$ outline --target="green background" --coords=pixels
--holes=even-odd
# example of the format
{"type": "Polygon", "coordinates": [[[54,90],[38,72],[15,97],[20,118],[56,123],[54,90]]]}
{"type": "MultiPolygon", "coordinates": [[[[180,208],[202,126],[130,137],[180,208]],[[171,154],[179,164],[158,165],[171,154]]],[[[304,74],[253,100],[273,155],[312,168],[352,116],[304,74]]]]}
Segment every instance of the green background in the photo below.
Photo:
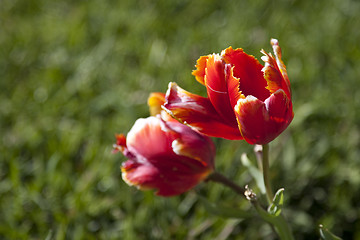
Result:
{"type": "MultiPolygon", "coordinates": [[[[260,59],[260,49],[271,51],[270,38],[278,38],[292,86],[295,117],[288,129],[270,145],[271,157],[271,174],[274,189],[285,187],[285,214],[295,233],[297,239],[319,239],[317,225],[322,224],[344,239],[360,239],[360,78],[360,2],[347,0],[291,1],[220,1],[216,0],[152,1],[121,1],[99,0],[88,1],[0,0],[0,238],[5,239],[259,239],[276,239],[270,227],[257,216],[248,202],[229,190],[214,183],[202,183],[194,190],[180,196],[171,198],[156,197],[152,192],[140,192],[121,181],[120,165],[126,158],[111,153],[115,133],[126,133],[137,118],[149,116],[146,101],[150,91],[166,91],[168,81],[174,81],[187,90],[206,96],[205,88],[196,82],[191,72],[198,57],[222,50],[229,46],[238,47],[260,59]],[[245,219],[229,219],[209,213],[197,196],[199,194],[215,204],[220,204],[243,210],[254,216],[245,219]]],[[[252,147],[245,142],[214,139],[217,145],[216,168],[242,186],[248,184],[258,193],[255,182],[239,158],[244,151],[255,164],[252,147]]]]}

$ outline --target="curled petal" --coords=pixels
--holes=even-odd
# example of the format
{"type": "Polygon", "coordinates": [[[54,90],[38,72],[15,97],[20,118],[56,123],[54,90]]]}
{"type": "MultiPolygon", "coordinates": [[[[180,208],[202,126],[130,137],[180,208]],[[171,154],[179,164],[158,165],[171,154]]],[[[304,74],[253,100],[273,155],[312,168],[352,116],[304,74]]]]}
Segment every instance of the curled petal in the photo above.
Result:
{"type": "Polygon", "coordinates": [[[171,142],[174,140],[175,136],[171,136],[172,132],[163,133],[163,129],[167,129],[163,121],[156,117],[150,117],[145,119],[143,118],[137,120],[129,132],[127,136],[127,146],[128,150],[138,157],[140,162],[142,157],[144,159],[151,159],[152,156],[156,155],[160,155],[172,151],[171,146],[171,142]]]}
{"type": "Polygon", "coordinates": [[[220,56],[216,54],[208,56],[205,72],[205,85],[207,89],[207,93],[210,100],[215,109],[224,120],[224,121],[228,121],[230,125],[237,125],[235,115],[230,103],[230,98],[227,85],[225,71],[225,65],[222,60],[220,56]]]}
{"type": "Polygon", "coordinates": [[[214,169],[214,161],[203,161],[206,160],[212,159],[215,154],[215,147],[210,138],[201,135],[189,127],[185,125],[174,122],[168,122],[168,126],[177,132],[183,133],[177,139],[172,142],[172,148],[175,153],[180,156],[185,156],[198,161],[202,165],[209,168],[214,169]]]}
{"type": "Polygon", "coordinates": [[[263,101],[270,95],[269,91],[266,88],[267,84],[261,71],[263,67],[255,57],[247,54],[241,49],[236,49],[234,50],[231,46],[222,52],[222,54],[224,61],[234,67],[233,72],[234,76],[239,79],[240,83],[240,90],[243,95],[247,96],[252,95],[259,99],[263,101]]]}
{"type": "Polygon", "coordinates": [[[234,76],[233,72],[234,66],[233,68],[230,64],[226,64],[225,73],[226,74],[228,93],[229,97],[232,111],[240,98],[245,98],[245,96],[241,93],[240,88],[240,83],[239,79],[234,76]]]}
{"type": "Polygon", "coordinates": [[[197,61],[196,70],[193,70],[192,75],[194,75],[197,81],[204,85],[205,85],[204,81],[206,65],[208,57],[209,56],[201,56],[197,61]]]}
{"type": "Polygon", "coordinates": [[[115,135],[116,139],[116,144],[115,146],[123,148],[126,147],[126,137],[122,134],[117,134],[115,135]]]}
{"type": "Polygon", "coordinates": [[[251,144],[265,144],[262,142],[267,142],[267,137],[266,124],[269,120],[269,116],[266,108],[265,103],[255,97],[250,95],[243,99],[239,99],[237,104],[234,109],[239,123],[241,133],[246,141],[251,144]]]}
{"type": "Polygon", "coordinates": [[[261,52],[265,55],[261,58],[265,62],[265,66],[262,70],[264,73],[264,77],[267,82],[267,88],[271,94],[282,88],[291,100],[291,96],[290,83],[287,74],[286,68],[284,64],[281,59],[281,50],[276,39],[271,39],[271,43],[274,49],[275,57],[270,53],[270,54],[261,49],[261,52]]]}
{"type": "Polygon", "coordinates": [[[159,156],[158,159],[157,164],[153,165],[149,164],[142,164],[129,160],[124,163],[121,169],[123,180],[130,185],[133,185],[142,190],[156,189],[156,195],[167,197],[178,195],[192,188],[207,177],[212,171],[211,169],[203,169],[200,171],[197,169],[192,169],[185,165],[175,157],[175,158],[170,159],[166,156],[159,156]]]}
{"type": "Polygon", "coordinates": [[[277,137],[290,123],[293,117],[292,106],[290,101],[284,91],[280,89],[263,102],[252,96],[248,96],[244,99],[239,99],[238,103],[235,108],[236,113],[242,135],[247,142],[251,144],[264,144],[268,143],[277,137]]]}
{"type": "Polygon", "coordinates": [[[127,160],[127,161],[123,163],[121,167],[122,175],[123,180],[129,185],[132,186],[136,186],[140,189],[145,190],[154,188],[154,186],[151,186],[154,181],[159,173],[158,169],[152,165],[148,164],[142,164],[133,160],[127,160]]]}
{"type": "Polygon", "coordinates": [[[161,106],[162,105],[165,103],[165,94],[160,92],[153,92],[155,93],[151,93],[148,99],[148,104],[150,111],[151,116],[155,116],[158,114],[160,114],[162,109],[161,106]]]}
{"type": "Polygon", "coordinates": [[[282,74],[287,86],[289,93],[290,91],[290,83],[287,72],[286,67],[281,58],[282,58],[281,48],[280,47],[277,39],[271,39],[271,45],[272,45],[276,60],[278,67],[282,74]]]}
{"type": "Polygon", "coordinates": [[[166,96],[166,102],[163,107],[175,118],[185,124],[187,124],[194,128],[203,134],[215,137],[220,137],[233,140],[240,140],[242,137],[239,131],[236,123],[230,124],[220,116],[211,103],[209,99],[188,92],[179,87],[174,83],[170,83],[166,96]]]}
{"type": "Polygon", "coordinates": [[[173,118],[167,113],[163,110],[163,106],[165,102],[165,94],[160,92],[155,92],[151,93],[148,99],[148,104],[150,112],[150,115],[153,116],[160,115],[163,120],[168,121],[178,121],[173,118]]]}
{"type": "Polygon", "coordinates": [[[292,103],[288,96],[287,95],[284,90],[280,89],[270,96],[265,102],[266,107],[268,111],[270,119],[269,122],[269,131],[271,130],[272,134],[277,136],[278,135],[287,128],[287,127],[291,122],[294,116],[293,110],[292,107],[292,103]]]}
{"type": "Polygon", "coordinates": [[[113,145],[114,151],[113,149],[113,153],[122,152],[124,156],[125,156],[131,159],[132,158],[134,157],[132,153],[128,150],[127,146],[127,142],[126,137],[122,134],[117,134],[115,135],[116,139],[116,144],[113,145]]]}

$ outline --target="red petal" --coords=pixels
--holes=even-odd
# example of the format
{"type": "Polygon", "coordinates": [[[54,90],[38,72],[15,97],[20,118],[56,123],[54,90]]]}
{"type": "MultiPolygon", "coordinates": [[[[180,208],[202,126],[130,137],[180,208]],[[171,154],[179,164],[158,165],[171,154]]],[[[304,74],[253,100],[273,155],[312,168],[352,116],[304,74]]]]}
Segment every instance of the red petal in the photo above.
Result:
{"type": "Polygon", "coordinates": [[[221,53],[225,62],[231,64],[234,68],[234,76],[240,80],[240,90],[245,96],[252,95],[259,99],[263,101],[270,95],[269,91],[266,89],[267,83],[261,71],[263,67],[258,61],[255,57],[247,54],[241,49],[233,49],[230,47],[225,50],[221,53]]]}
{"type": "Polygon", "coordinates": [[[211,139],[193,130],[189,127],[178,122],[167,122],[167,126],[177,132],[181,133],[177,139],[172,142],[172,148],[175,153],[180,156],[185,156],[198,161],[203,166],[209,168],[214,169],[214,165],[215,147],[211,139]]]}
{"type": "MultiPolygon", "coordinates": [[[[205,72],[206,72],[205,77],[205,85],[207,89],[207,93],[210,100],[212,104],[216,110],[222,117],[226,121],[228,121],[230,125],[237,125],[236,118],[234,113],[233,108],[230,103],[230,99],[228,91],[228,87],[226,81],[225,70],[225,66],[220,56],[215,54],[208,56],[205,72]]],[[[236,96],[239,93],[235,93],[236,96]]]]}
{"type": "Polygon", "coordinates": [[[124,134],[117,134],[115,135],[117,142],[116,140],[116,145],[124,147],[126,147],[126,136],[125,138],[124,134]]]}
{"type": "Polygon", "coordinates": [[[114,151],[113,149],[113,153],[122,152],[126,157],[130,158],[133,156],[129,153],[126,142],[126,137],[122,134],[117,134],[115,135],[116,139],[116,143],[113,145],[114,151]]]}
{"type": "Polygon", "coordinates": [[[127,160],[127,161],[123,163],[121,168],[123,181],[124,180],[128,185],[132,186],[133,185],[138,187],[138,188],[143,190],[155,188],[153,186],[149,186],[150,184],[148,183],[154,182],[154,180],[159,173],[158,169],[152,165],[150,164],[142,164],[136,161],[132,160],[127,160]]]}
{"type": "Polygon", "coordinates": [[[240,98],[245,98],[245,97],[240,91],[240,82],[238,78],[234,77],[233,72],[234,67],[230,67],[232,66],[230,64],[226,64],[225,69],[226,73],[227,85],[230,102],[232,111],[240,98]]]}
{"type": "Polygon", "coordinates": [[[244,99],[240,99],[235,109],[241,132],[246,141],[251,144],[265,144],[275,139],[290,123],[293,117],[292,106],[290,101],[284,91],[280,89],[263,102],[253,96],[249,96],[244,99]]]}
{"type": "Polygon", "coordinates": [[[262,144],[267,141],[266,136],[267,138],[266,123],[269,118],[266,108],[265,103],[258,99],[250,95],[243,99],[239,99],[237,104],[235,107],[235,111],[239,124],[241,133],[246,141],[251,144],[262,144]]]}
{"type": "MultiPolygon", "coordinates": [[[[134,185],[143,190],[152,189],[157,190],[156,194],[162,196],[168,197],[178,195],[192,188],[207,177],[212,171],[211,169],[202,168],[200,169],[192,169],[185,165],[176,157],[169,159],[169,156],[157,156],[157,164],[152,165],[148,164],[142,164],[129,160],[124,163],[122,167],[122,176],[125,182],[130,185],[134,185]]],[[[186,162],[186,159],[182,160],[186,162]]]]}
{"type": "MultiPolygon", "coordinates": [[[[288,88],[288,92],[291,92],[290,86],[290,82],[288,77],[286,67],[281,58],[282,58],[281,48],[280,47],[277,39],[271,39],[271,45],[272,45],[276,60],[278,67],[281,73],[282,74],[288,88]]],[[[285,91],[286,93],[286,90],[285,91]]]]}
{"type": "Polygon", "coordinates": [[[277,40],[273,39],[272,38],[271,43],[273,47],[276,59],[272,54],[269,54],[263,50],[260,51],[266,56],[261,57],[265,63],[265,67],[263,68],[264,76],[267,82],[267,89],[272,93],[273,93],[282,88],[291,100],[291,96],[290,83],[287,74],[286,68],[284,64],[281,59],[281,50],[278,44],[277,40]]]}
{"type": "Polygon", "coordinates": [[[217,112],[212,105],[209,99],[188,92],[179,87],[174,83],[170,83],[166,96],[166,102],[164,106],[167,111],[175,118],[182,122],[190,125],[205,135],[224,138],[232,140],[240,140],[242,137],[238,129],[237,124],[229,125],[228,121],[225,121],[217,112]]]}
{"type": "Polygon", "coordinates": [[[164,134],[162,129],[164,124],[160,118],[154,117],[149,117],[145,119],[138,119],[135,123],[132,128],[127,135],[127,144],[128,150],[136,156],[141,156],[144,158],[151,158],[152,156],[167,153],[172,151],[171,147],[171,143],[174,139],[169,138],[166,134],[164,134]]]}
{"type": "Polygon", "coordinates": [[[267,131],[271,131],[273,135],[277,135],[275,137],[285,130],[292,120],[294,115],[292,108],[292,104],[291,101],[286,94],[282,89],[280,89],[273,94],[265,101],[266,107],[268,110],[270,118],[269,123],[269,130],[267,131]]]}

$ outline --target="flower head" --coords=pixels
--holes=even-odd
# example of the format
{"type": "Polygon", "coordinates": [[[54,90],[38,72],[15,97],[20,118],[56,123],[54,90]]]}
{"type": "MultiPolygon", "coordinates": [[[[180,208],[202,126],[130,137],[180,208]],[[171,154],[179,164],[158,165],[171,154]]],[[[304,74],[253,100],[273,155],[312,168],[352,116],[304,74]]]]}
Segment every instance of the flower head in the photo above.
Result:
{"type": "Polygon", "coordinates": [[[155,117],[149,117],[145,119],[138,119],[126,137],[121,134],[116,136],[117,142],[113,147],[118,151],[122,152],[128,159],[121,167],[123,180],[130,185],[134,185],[143,190],[150,189],[155,189],[157,195],[164,196],[171,196],[178,195],[190,189],[206,178],[214,169],[214,165],[215,147],[209,138],[176,121],[165,122],[159,115],[155,117]]]}
{"type": "Polygon", "coordinates": [[[242,49],[234,49],[230,47],[222,51],[221,55],[215,54],[200,57],[193,73],[197,81],[206,86],[208,98],[202,97],[183,90],[174,83],[170,83],[165,99],[164,108],[175,118],[190,125],[202,133],[210,136],[236,140],[244,139],[251,144],[266,144],[274,139],[287,128],[293,118],[290,84],[284,64],[281,59],[281,50],[277,40],[272,39],[271,43],[275,56],[262,50],[264,66],[254,57],[245,53],[242,49]]]}

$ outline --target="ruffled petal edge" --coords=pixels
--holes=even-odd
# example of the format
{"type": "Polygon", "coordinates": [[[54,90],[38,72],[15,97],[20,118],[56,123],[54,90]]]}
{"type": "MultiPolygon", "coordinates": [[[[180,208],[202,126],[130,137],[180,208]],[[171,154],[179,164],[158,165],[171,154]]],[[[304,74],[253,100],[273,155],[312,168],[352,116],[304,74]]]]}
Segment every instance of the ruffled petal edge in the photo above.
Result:
{"type": "Polygon", "coordinates": [[[164,109],[172,116],[179,121],[197,130],[203,134],[214,137],[219,137],[232,140],[239,140],[243,139],[239,131],[236,123],[231,125],[219,115],[212,105],[209,99],[190,93],[179,87],[178,87],[176,83],[170,83],[169,88],[166,94],[166,102],[164,105],[164,109]]]}

